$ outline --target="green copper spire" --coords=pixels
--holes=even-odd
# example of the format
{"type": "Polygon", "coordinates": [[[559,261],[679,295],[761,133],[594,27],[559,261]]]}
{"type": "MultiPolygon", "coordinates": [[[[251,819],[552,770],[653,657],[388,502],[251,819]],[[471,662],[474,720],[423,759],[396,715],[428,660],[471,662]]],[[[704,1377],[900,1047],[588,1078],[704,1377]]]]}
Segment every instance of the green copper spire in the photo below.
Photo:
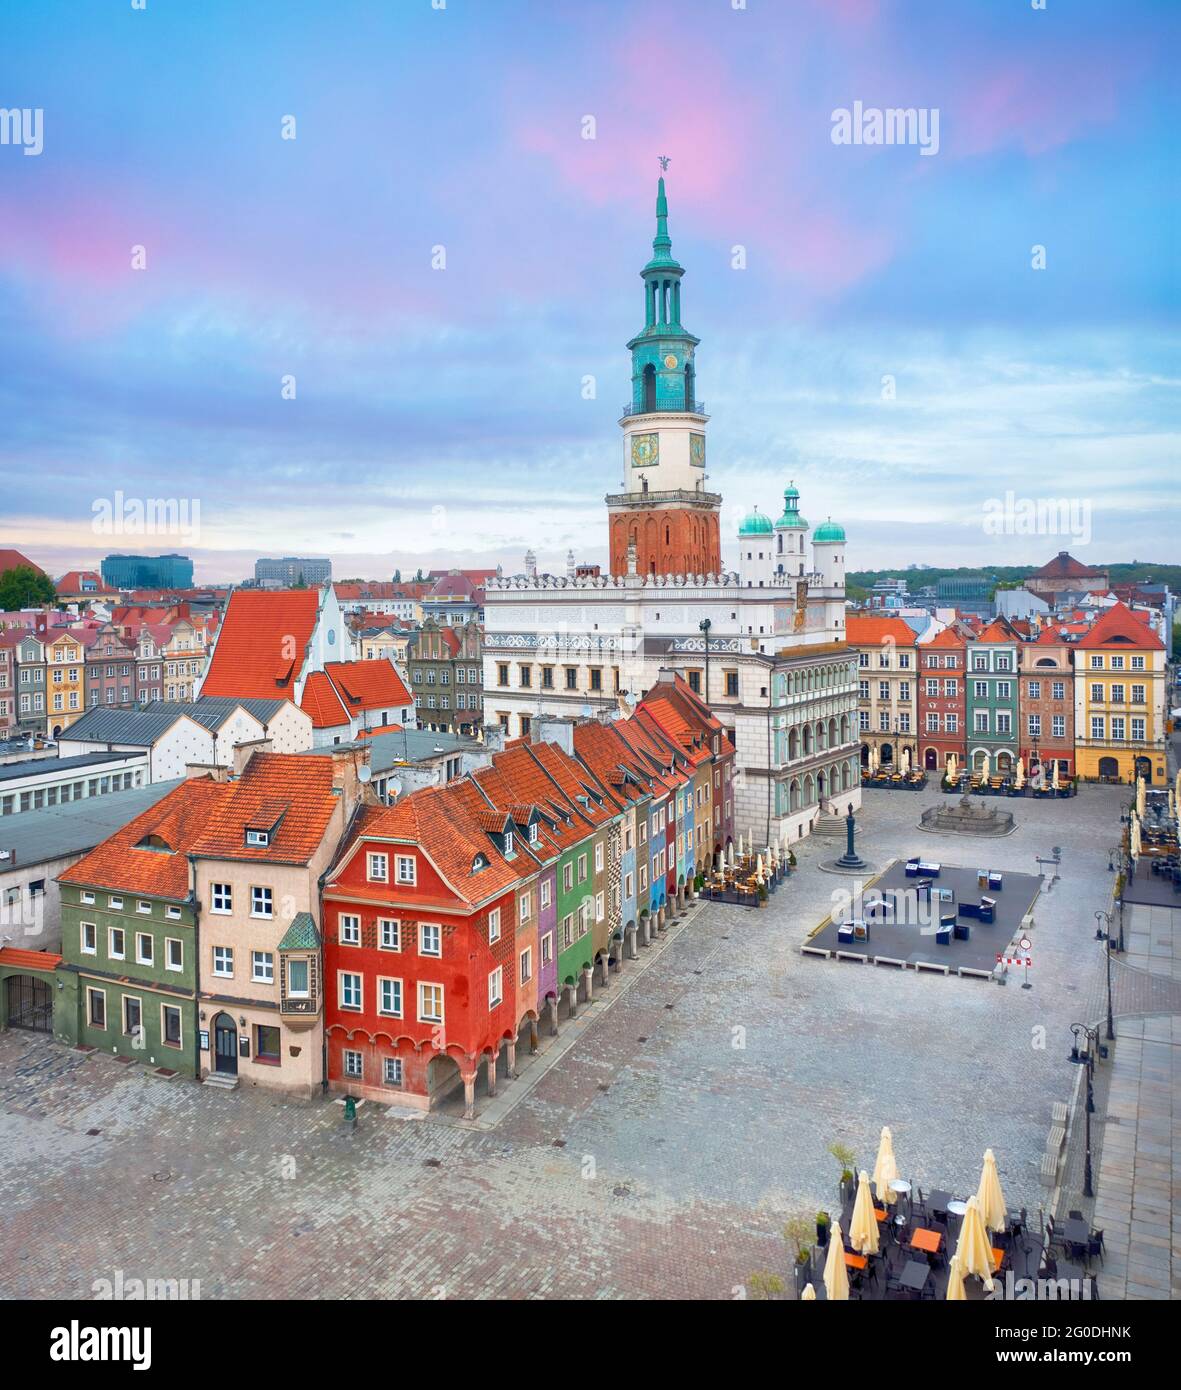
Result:
{"type": "Polygon", "coordinates": [[[671,248],[671,239],[668,232],[668,208],[664,177],[659,177],[656,208],[657,231],[653,241],[653,255],[644,270],[667,269],[674,268],[678,270],[682,269],[672,255],[671,248]]]}
{"type": "MultiPolygon", "coordinates": [[[[632,401],[625,409],[625,414],[664,412],[704,414],[703,406],[696,396],[694,351],[699,340],[685,329],[681,320],[681,280],[685,271],[673,256],[668,228],[668,204],[663,172],[658,181],[656,205],[656,233],[652,245],[652,257],[640,273],[644,283],[645,305],[644,327],[627,344],[632,356],[632,401]]],[[[660,157],[662,171],[668,166],[668,158],[660,157]]]]}

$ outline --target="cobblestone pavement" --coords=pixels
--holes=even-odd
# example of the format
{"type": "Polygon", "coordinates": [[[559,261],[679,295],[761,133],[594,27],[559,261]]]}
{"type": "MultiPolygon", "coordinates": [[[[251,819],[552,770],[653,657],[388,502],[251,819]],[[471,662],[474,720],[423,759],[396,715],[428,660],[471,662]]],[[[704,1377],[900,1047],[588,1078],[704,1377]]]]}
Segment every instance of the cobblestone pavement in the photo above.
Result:
{"type": "Polygon", "coordinates": [[[202,1297],[731,1297],[754,1269],[787,1269],[780,1226],[790,1212],[835,1205],[837,1169],[825,1147],[840,1138],[871,1166],[881,1125],[891,1124],[902,1173],[923,1185],[974,1191],[985,1146],[994,1147],[1011,1205],[1045,1203],[1037,1172],[1054,1102],[1070,1096],[1069,1023],[1087,1011],[1098,955],[1092,915],[1111,895],[1106,852],[1119,816],[1119,789],[1088,789],[1070,802],[1011,801],[1019,828],[1003,841],[966,841],[918,832],[918,814],[938,793],[867,792],[860,849],[878,863],[917,852],[949,862],[1036,873],[1035,857],[1062,845],[1061,877],[1047,883],[1035,906],[1032,989],[804,958],[798,948],[844,885],[815,869],[834,841],[818,838],[799,847],[800,873],[760,911],[708,904],[492,1130],[395,1118],[366,1105],[355,1135],[343,1131],[339,1107],[163,1081],[99,1055],[81,1056],[39,1036],[0,1034],[0,1292],[10,1297],[87,1296],[96,1278],[199,1278],[202,1297]]]}

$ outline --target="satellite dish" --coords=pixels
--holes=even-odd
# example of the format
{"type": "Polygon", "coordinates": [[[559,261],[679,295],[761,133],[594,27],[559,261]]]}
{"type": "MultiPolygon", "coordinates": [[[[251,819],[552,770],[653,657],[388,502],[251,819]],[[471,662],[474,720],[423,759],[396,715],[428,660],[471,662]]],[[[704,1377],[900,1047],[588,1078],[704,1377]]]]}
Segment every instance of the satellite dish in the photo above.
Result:
{"type": "Polygon", "coordinates": [[[372,774],[372,770],[370,766],[366,765],[362,765],[358,770],[358,778],[360,782],[367,783],[371,780],[372,774]]]}

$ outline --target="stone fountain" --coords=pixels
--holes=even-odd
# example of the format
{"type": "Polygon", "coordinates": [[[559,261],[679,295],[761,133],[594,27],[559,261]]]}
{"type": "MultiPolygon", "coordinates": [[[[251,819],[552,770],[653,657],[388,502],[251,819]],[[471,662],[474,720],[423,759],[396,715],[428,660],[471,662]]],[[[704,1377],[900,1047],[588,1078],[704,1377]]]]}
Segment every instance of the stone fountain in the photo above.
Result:
{"type": "Polygon", "coordinates": [[[920,828],[931,832],[958,834],[973,836],[996,837],[1010,834],[1016,828],[1012,812],[980,803],[974,803],[966,793],[957,803],[943,802],[929,808],[921,814],[920,828]]]}

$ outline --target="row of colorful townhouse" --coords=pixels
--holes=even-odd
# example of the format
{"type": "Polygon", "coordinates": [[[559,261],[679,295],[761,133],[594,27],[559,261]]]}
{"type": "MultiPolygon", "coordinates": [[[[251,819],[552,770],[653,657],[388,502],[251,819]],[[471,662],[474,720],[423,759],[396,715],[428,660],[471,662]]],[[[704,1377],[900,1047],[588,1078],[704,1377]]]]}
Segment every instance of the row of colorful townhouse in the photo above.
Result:
{"type": "Polygon", "coordinates": [[[429,1108],[462,1086],[464,1115],[473,1115],[478,1089],[495,1096],[499,1079],[515,1075],[517,1046],[536,1048],[543,1017],[551,1033],[610,980],[694,894],[704,872],[733,839],[733,748],[722,727],[684,683],[671,677],[624,722],[539,721],[539,742],[512,744],[466,780],[412,794],[392,807],[364,807],[323,890],[328,1086],[338,1093],[429,1108]]]}
{"type": "Polygon", "coordinates": [[[898,765],[908,754],[911,767],[933,772],[944,769],[953,754],[961,771],[1012,775],[1020,758],[1027,774],[1039,765],[1063,778],[1133,781],[1138,775],[1156,786],[1166,781],[1167,701],[1167,653],[1144,613],[1115,602],[1092,623],[1046,622],[1035,632],[1027,622],[1000,617],[985,625],[958,619],[923,641],[902,617],[849,615],[846,640],[858,655],[861,764],[898,765]]]}
{"type": "Polygon", "coordinates": [[[308,1097],[323,1089],[428,1108],[460,1085],[470,1115],[481,1067],[487,1092],[514,1070],[518,1043],[536,1047],[542,1020],[553,1033],[694,895],[701,876],[733,840],[734,749],[722,726],[680,679],[669,676],[623,721],[546,722],[533,742],[512,743],[471,776],[381,805],[365,777],[365,750],[344,748],[290,755],[243,747],[232,768],[191,777],[61,875],[62,955],[0,962],[48,1018],[62,1042],[135,1060],[160,1071],[231,1086],[245,1082],[308,1097]]]}

